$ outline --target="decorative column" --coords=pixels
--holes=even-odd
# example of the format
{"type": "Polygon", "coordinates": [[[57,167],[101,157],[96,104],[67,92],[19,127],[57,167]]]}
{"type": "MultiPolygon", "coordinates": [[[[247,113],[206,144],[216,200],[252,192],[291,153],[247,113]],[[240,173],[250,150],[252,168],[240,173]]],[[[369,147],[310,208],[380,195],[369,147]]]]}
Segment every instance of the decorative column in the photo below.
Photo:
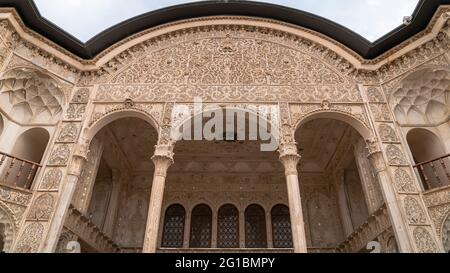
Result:
{"type": "Polygon", "coordinates": [[[384,200],[386,203],[398,244],[401,252],[435,253],[444,251],[440,240],[426,207],[418,178],[414,174],[414,170],[409,160],[407,160],[406,153],[408,146],[400,136],[402,135],[395,120],[395,116],[392,112],[388,103],[387,94],[391,92],[389,87],[385,86],[386,90],[378,85],[359,85],[361,91],[367,102],[367,108],[375,134],[373,138],[367,141],[369,153],[369,158],[377,175],[384,200]]]}
{"type": "Polygon", "coordinates": [[[245,210],[239,210],[239,232],[240,248],[244,249],[245,247],[246,249],[246,240],[245,221],[245,210]]]}
{"type": "Polygon", "coordinates": [[[155,166],[154,178],[153,178],[151,195],[149,205],[147,224],[144,242],[143,253],[156,253],[158,238],[158,231],[160,223],[161,213],[163,201],[165,185],[168,168],[174,163],[173,156],[173,145],[167,144],[169,145],[160,145],[156,146],[155,154],[152,158],[155,166]]]}
{"type": "Polygon", "coordinates": [[[89,145],[78,145],[74,153],[72,161],[69,167],[65,182],[61,190],[58,205],[54,214],[45,243],[43,247],[43,253],[51,253],[55,252],[57,244],[59,240],[59,236],[62,231],[65,219],[76,189],[77,183],[81,175],[83,167],[87,159],[89,149],[89,145]]]}
{"type": "Polygon", "coordinates": [[[213,208],[212,209],[212,220],[211,237],[212,235],[211,242],[211,248],[213,249],[217,248],[217,244],[218,226],[218,213],[217,209],[213,208]]]}
{"type": "Polygon", "coordinates": [[[281,145],[279,150],[280,154],[280,160],[284,166],[287,184],[287,188],[289,203],[289,207],[292,230],[292,235],[295,253],[307,253],[307,248],[306,235],[304,225],[302,206],[299,183],[297,166],[301,158],[301,157],[298,153],[296,143],[287,143],[281,145]]]}
{"type": "Polygon", "coordinates": [[[272,222],[271,211],[267,211],[266,214],[266,224],[267,240],[269,250],[274,248],[273,235],[272,222]]]}
{"type": "Polygon", "coordinates": [[[345,188],[345,172],[344,170],[340,170],[335,172],[335,186],[338,198],[338,202],[341,216],[341,220],[344,228],[345,233],[347,237],[351,235],[353,233],[354,229],[349,208],[347,196],[345,188]]]}
{"type": "Polygon", "coordinates": [[[408,232],[406,224],[407,222],[401,210],[394,190],[392,186],[382,152],[377,141],[375,140],[367,140],[368,145],[369,155],[368,157],[372,164],[377,175],[386,205],[388,209],[391,222],[398,241],[399,248],[402,253],[410,253],[414,252],[408,232]]]}
{"type": "Polygon", "coordinates": [[[184,249],[188,249],[189,248],[190,240],[191,221],[191,212],[192,211],[188,210],[186,212],[185,226],[184,231],[184,236],[183,247],[184,249]]]}
{"type": "Polygon", "coordinates": [[[119,202],[120,194],[124,179],[124,175],[120,173],[120,171],[116,169],[112,173],[112,190],[110,199],[105,218],[103,230],[104,234],[111,238],[113,234],[115,225],[119,202]]]}

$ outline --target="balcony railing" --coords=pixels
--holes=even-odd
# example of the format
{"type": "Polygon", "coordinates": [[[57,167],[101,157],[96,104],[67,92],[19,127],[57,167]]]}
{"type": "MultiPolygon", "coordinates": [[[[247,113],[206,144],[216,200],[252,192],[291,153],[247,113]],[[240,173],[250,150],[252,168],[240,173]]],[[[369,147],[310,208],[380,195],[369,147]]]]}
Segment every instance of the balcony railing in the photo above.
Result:
{"type": "Polygon", "coordinates": [[[420,163],[414,166],[418,171],[423,183],[426,190],[437,188],[450,185],[450,154],[443,156],[426,162],[420,163]]]}
{"type": "Polygon", "coordinates": [[[40,164],[27,160],[23,159],[1,152],[0,153],[0,183],[6,185],[26,189],[30,189],[34,179],[38,171],[42,167],[40,164]]]}

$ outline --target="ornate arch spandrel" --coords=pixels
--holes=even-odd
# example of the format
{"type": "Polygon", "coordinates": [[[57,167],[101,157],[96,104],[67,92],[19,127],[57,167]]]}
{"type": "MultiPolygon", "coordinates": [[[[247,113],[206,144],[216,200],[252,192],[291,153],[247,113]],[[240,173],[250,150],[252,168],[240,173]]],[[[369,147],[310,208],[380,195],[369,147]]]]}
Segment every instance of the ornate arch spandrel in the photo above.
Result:
{"type": "Polygon", "coordinates": [[[85,133],[85,139],[91,140],[103,128],[109,124],[119,119],[132,117],[141,119],[147,122],[154,130],[158,132],[161,128],[160,119],[162,114],[163,104],[135,105],[129,107],[122,104],[116,104],[112,105],[102,105],[102,108],[97,108],[92,115],[87,129],[85,133]]]}

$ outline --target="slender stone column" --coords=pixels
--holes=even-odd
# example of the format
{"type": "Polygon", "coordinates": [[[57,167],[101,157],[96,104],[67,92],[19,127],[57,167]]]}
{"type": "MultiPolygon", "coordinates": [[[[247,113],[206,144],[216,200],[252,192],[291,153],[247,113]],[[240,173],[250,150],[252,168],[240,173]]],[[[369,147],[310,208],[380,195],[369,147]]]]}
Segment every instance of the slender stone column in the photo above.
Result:
{"type": "Polygon", "coordinates": [[[212,215],[212,224],[211,237],[212,235],[211,242],[211,248],[215,249],[216,247],[217,249],[217,245],[218,227],[218,211],[214,209],[213,208],[212,215]]]}
{"type": "Polygon", "coordinates": [[[191,221],[191,212],[189,209],[187,212],[186,210],[186,215],[184,233],[184,239],[183,248],[187,249],[189,248],[190,240],[191,221]]]}
{"type": "Polygon", "coordinates": [[[350,236],[353,233],[354,229],[349,208],[348,203],[345,187],[345,172],[344,170],[340,170],[335,173],[335,185],[337,193],[338,198],[338,202],[341,215],[341,219],[345,232],[346,236],[350,236]]]}
{"type": "Polygon", "coordinates": [[[239,212],[239,234],[240,244],[240,248],[246,248],[246,239],[245,222],[245,211],[241,210],[239,212]]]}
{"type": "Polygon", "coordinates": [[[152,185],[152,190],[149,205],[147,224],[143,249],[143,253],[156,253],[158,238],[158,233],[160,222],[162,205],[163,201],[166,178],[169,167],[174,163],[173,156],[173,145],[156,145],[155,155],[152,158],[155,166],[155,170],[152,185]]]}
{"type": "Polygon", "coordinates": [[[64,223],[67,214],[76,189],[77,183],[81,175],[82,169],[85,164],[89,150],[88,145],[78,145],[74,153],[72,161],[68,169],[68,174],[66,178],[66,183],[64,183],[60,194],[60,198],[52,221],[48,233],[47,238],[45,241],[42,252],[45,253],[51,253],[55,252],[56,248],[64,223]]]}
{"type": "Polygon", "coordinates": [[[414,252],[408,232],[407,225],[407,221],[404,217],[400,207],[387,170],[387,166],[380,148],[378,142],[373,140],[368,140],[369,160],[373,166],[378,178],[380,185],[389,214],[392,225],[398,241],[399,249],[401,253],[410,253],[414,252]]]}
{"type": "Polygon", "coordinates": [[[272,222],[271,211],[267,211],[269,212],[266,212],[266,225],[268,248],[270,249],[274,248],[273,237],[272,222]]]}
{"type": "Polygon", "coordinates": [[[119,170],[113,170],[112,183],[112,190],[108,208],[107,209],[103,230],[104,234],[112,238],[114,230],[116,219],[119,203],[120,194],[124,178],[123,177],[119,170]]]}
{"type": "Polygon", "coordinates": [[[304,225],[302,206],[299,183],[297,166],[301,157],[298,153],[296,143],[288,143],[280,146],[280,160],[284,166],[287,183],[287,188],[289,203],[289,207],[292,230],[292,235],[295,253],[307,253],[307,248],[306,235],[304,225]]]}

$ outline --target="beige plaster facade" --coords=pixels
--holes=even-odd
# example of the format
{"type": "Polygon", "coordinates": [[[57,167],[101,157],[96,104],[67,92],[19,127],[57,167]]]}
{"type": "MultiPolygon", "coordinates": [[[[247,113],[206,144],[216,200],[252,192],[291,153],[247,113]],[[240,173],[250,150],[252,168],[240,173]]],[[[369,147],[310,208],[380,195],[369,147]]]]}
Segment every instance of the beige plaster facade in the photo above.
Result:
{"type": "Polygon", "coordinates": [[[13,8],[0,10],[0,250],[19,253],[50,252],[68,252],[67,242],[78,241],[83,252],[353,252],[367,252],[366,245],[372,241],[380,242],[382,252],[450,252],[450,125],[450,7],[442,6],[424,31],[374,60],[365,60],[351,50],[322,34],[281,22],[259,18],[229,16],[200,18],[170,23],[138,33],[109,48],[90,61],[81,59],[27,28],[13,8]],[[178,121],[172,115],[176,105],[187,105],[193,118],[196,114],[193,105],[195,98],[202,98],[204,107],[239,109],[256,116],[252,109],[265,106],[279,109],[272,127],[278,137],[279,151],[260,152],[260,141],[175,141],[169,132],[178,121]]]}

